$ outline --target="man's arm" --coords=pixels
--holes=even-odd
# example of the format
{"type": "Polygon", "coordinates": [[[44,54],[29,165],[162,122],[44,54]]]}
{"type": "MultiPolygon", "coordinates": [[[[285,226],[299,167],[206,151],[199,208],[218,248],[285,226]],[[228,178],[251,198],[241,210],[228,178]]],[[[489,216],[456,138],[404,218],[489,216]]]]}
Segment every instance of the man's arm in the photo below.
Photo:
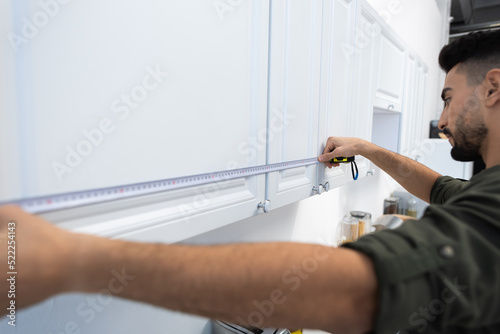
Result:
{"type": "Polygon", "coordinates": [[[440,174],[412,159],[403,156],[380,147],[367,141],[357,138],[329,137],[323,153],[318,160],[323,162],[330,168],[338,165],[329,162],[332,158],[342,156],[349,157],[347,156],[361,155],[365,157],[387,173],[409,192],[428,203],[430,202],[430,194],[432,187],[440,174]]]}
{"type": "MultiPolygon", "coordinates": [[[[97,292],[105,290],[119,297],[140,301],[188,313],[244,324],[263,326],[316,328],[334,332],[353,333],[364,333],[373,328],[377,305],[377,282],[371,260],[357,251],[306,244],[288,243],[274,243],[209,246],[192,246],[134,243],[71,233],[58,228],[38,217],[30,215],[15,207],[0,208],[0,247],[5,250],[8,221],[15,221],[19,253],[17,306],[27,306],[42,300],[54,294],[66,292],[97,292]]],[[[2,277],[8,271],[4,251],[0,255],[2,277]]],[[[0,293],[2,310],[7,304],[6,293],[0,293]]],[[[0,284],[2,291],[7,289],[5,277],[0,284]]]]}

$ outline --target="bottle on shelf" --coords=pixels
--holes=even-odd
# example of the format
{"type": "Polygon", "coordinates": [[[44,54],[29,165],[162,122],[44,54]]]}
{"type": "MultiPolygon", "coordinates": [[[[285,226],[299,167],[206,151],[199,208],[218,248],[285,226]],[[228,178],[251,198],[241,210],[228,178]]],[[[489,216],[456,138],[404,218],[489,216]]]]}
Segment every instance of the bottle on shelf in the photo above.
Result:
{"type": "Polygon", "coordinates": [[[407,207],[406,215],[416,218],[417,216],[417,204],[416,200],[412,197],[408,200],[407,207]]]}

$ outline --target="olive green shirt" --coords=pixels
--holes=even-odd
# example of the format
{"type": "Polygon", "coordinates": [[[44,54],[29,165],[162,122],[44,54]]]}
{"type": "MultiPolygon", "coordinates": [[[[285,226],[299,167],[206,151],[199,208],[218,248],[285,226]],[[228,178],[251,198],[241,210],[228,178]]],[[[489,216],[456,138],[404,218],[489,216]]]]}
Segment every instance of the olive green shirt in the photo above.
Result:
{"type": "Polygon", "coordinates": [[[374,333],[389,334],[408,333],[500,333],[500,166],[493,166],[472,177],[470,181],[459,180],[446,176],[439,177],[431,191],[431,203],[421,220],[409,220],[396,230],[387,230],[363,237],[344,246],[363,252],[373,260],[379,285],[379,306],[374,333]]]}

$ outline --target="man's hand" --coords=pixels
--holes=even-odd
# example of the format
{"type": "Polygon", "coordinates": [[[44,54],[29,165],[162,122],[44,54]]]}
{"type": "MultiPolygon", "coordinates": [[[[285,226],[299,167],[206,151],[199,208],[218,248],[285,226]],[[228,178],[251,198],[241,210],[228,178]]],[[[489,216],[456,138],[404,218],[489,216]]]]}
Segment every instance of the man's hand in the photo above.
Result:
{"type": "Polygon", "coordinates": [[[397,217],[401,219],[404,223],[405,222],[408,220],[415,220],[416,218],[411,216],[398,214],[392,214],[392,215],[397,217]]]}
{"type": "Polygon", "coordinates": [[[362,154],[364,146],[368,143],[365,140],[357,138],[333,137],[329,137],[322,155],[317,159],[321,162],[324,162],[327,167],[330,168],[339,166],[339,163],[331,163],[330,160],[336,157],[348,157],[357,155],[362,154]]]}
{"type": "Polygon", "coordinates": [[[52,224],[36,216],[27,213],[15,206],[0,207],[0,315],[7,313],[7,307],[11,304],[11,300],[15,301],[16,310],[39,302],[57,293],[65,291],[68,274],[73,272],[69,265],[75,261],[69,257],[75,253],[77,245],[75,235],[56,227],[52,224]],[[15,275],[7,274],[14,271],[15,275]],[[6,280],[13,277],[16,279],[6,280]]]}
{"type": "Polygon", "coordinates": [[[361,155],[369,160],[392,177],[402,186],[412,194],[426,202],[429,203],[431,190],[434,183],[440,174],[419,163],[414,160],[383,148],[365,140],[357,138],[330,137],[327,141],[323,154],[317,159],[329,168],[338,166],[338,163],[330,163],[330,160],[335,157],[348,157],[357,155],[361,155]]]}

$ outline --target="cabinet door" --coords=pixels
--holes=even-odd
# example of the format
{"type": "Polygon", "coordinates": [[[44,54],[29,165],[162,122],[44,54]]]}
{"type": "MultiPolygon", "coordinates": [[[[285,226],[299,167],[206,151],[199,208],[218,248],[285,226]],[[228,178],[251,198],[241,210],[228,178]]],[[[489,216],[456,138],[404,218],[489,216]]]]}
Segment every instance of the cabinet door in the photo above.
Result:
{"type": "Polygon", "coordinates": [[[404,83],[405,48],[395,33],[383,21],[381,22],[380,45],[378,59],[378,72],[374,105],[378,108],[394,111],[401,111],[404,83]]]}
{"type": "MultiPolygon", "coordinates": [[[[127,78],[132,75],[132,81],[152,85],[153,79],[136,78],[136,69],[141,74],[144,67],[152,62],[168,72],[163,84],[128,115],[109,113],[104,107],[105,117],[113,117],[117,128],[74,173],[60,187],[78,186],[78,176],[85,176],[89,187],[107,187],[107,182],[99,182],[109,174],[108,182],[125,184],[207,173],[266,164],[266,140],[269,25],[269,1],[240,2],[235,10],[224,11],[203,1],[182,2],[165,2],[147,1],[139,4],[126,0],[121,11],[130,15],[113,15],[114,5],[99,6],[99,20],[95,20],[95,5],[85,2],[69,11],[66,23],[66,32],[56,27],[38,40],[28,47],[41,52],[33,60],[32,82],[39,100],[36,108],[43,112],[36,116],[47,127],[46,113],[64,109],[64,103],[81,95],[95,93],[95,99],[82,100],[82,105],[71,104],[74,114],[64,113],[59,123],[74,116],[76,124],[61,126],[64,134],[73,135],[69,128],[82,126],[83,118],[90,124],[99,115],[101,103],[106,107],[122,92],[131,91],[127,78]],[[68,85],[60,66],[72,68],[73,64],[76,72],[68,74],[75,79],[75,85],[68,85]],[[61,65],[50,58],[52,47],[65,57],[61,65]],[[101,75],[107,76],[108,81],[96,81],[97,88],[89,84],[101,75]],[[41,80],[49,78],[46,84],[63,90],[44,88],[41,80]],[[87,66],[78,68],[79,61],[87,66]],[[114,26],[106,20],[111,20],[119,26],[114,26]],[[126,18],[134,18],[133,24],[126,18]]],[[[220,182],[47,214],[48,218],[69,229],[106,236],[154,242],[174,242],[256,214],[265,192],[265,174],[220,182]]],[[[60,148],[61,144],[55,141],[48,148],[60,148]]],[[[138,85],[131,89],[138,95],[141,90],[138,85]]],[[[55,139],[48,135],[39,141],[55,139]]],[[[31,112],[27,107],[21,114],[31,112]]]]}
{"type": "MultiPolygon", "coordinates": [[[[268,122],[268,152],[267,163],[273,163],[317,157],[319,153],[318,142],[318,128],[321,52],[322,1],[316,0],[274,0],[271,4],[271,23],[268,122]]],[[[317,164],[268,174],[267,182],[267,196],[273,208],[279,207],[310,196],[313,188],[317,183],[317,164]]]]}
{"type": "Polygon", "coordinates": [[[415,132],[416,144],[414,148],[415,153],[413,153],[414,160],[420,161],[422,157],[422,147],[423,139],[427,137],[426,131],[427,129],[424,118],[424,114],[426,91],[426,84],[428,72],[428,68],[426,64],[419,59],[417,66],[417,80],[418,84],[417,93],[416,112],[414,116],[415,132]]]}
{"type": "MultiPolygon", "coordinates": [[[[359,1],[356,16],[356,26],[354,40],[354,48],[353,53],[354,57],[353,80],[352,84],[353,90],[352,94],[351,109],[349,114],[350,136],[361,138],[370,141],[371,139],[375,85],[378,73],[378,55],[380,36],[380,25],[377,20],[379,17],[372,7],[365,1],[359,1]]],[[[359,170],[359,178],[364,177],[370,166],[370,162],[365,158],[357,155],[356,159],[359,170]]]]}
{"type": "MultiPolygon", "coordinates": [[[[355,1],[349,0],[329,0],[324,2],[323,13],[323,45],[321,65],[321,87],[320,110],[320,149],[323,150],[329,136],[350,136],[349,125],[349,117],[351,105],[351,96],[352,72],[354,61],[354,33],[355,1]]],[[[320,164],[319,173],[320,184],[324,185],[328,182],[329,188],[340,186],[348,181],[346,165],[342,164],[340,167],[329,169],[320,164]]]]}
{"type": "Polygon", "coordinates": [[[400,150],[401,154],[414,159],[419,159],[421,142],[425,137],[424,130],[425,126],[424,121],[425,93],[428,68],[418,57],[414,52],[408,52],[406,69],[405,88],[402,116],[401,135],[400,150]]]}
{"type": "Polygon", "coordinates": [[[416,107],[418,99],[418,89],[417,64],[416,56],[411,51],[408,55],[405,78],[405,90],[402,111],[401,133],[400,148],[400,154],[410,157],[412,151],[415,146],[415,131],[414,116],[416,113],[416,107]]]}

